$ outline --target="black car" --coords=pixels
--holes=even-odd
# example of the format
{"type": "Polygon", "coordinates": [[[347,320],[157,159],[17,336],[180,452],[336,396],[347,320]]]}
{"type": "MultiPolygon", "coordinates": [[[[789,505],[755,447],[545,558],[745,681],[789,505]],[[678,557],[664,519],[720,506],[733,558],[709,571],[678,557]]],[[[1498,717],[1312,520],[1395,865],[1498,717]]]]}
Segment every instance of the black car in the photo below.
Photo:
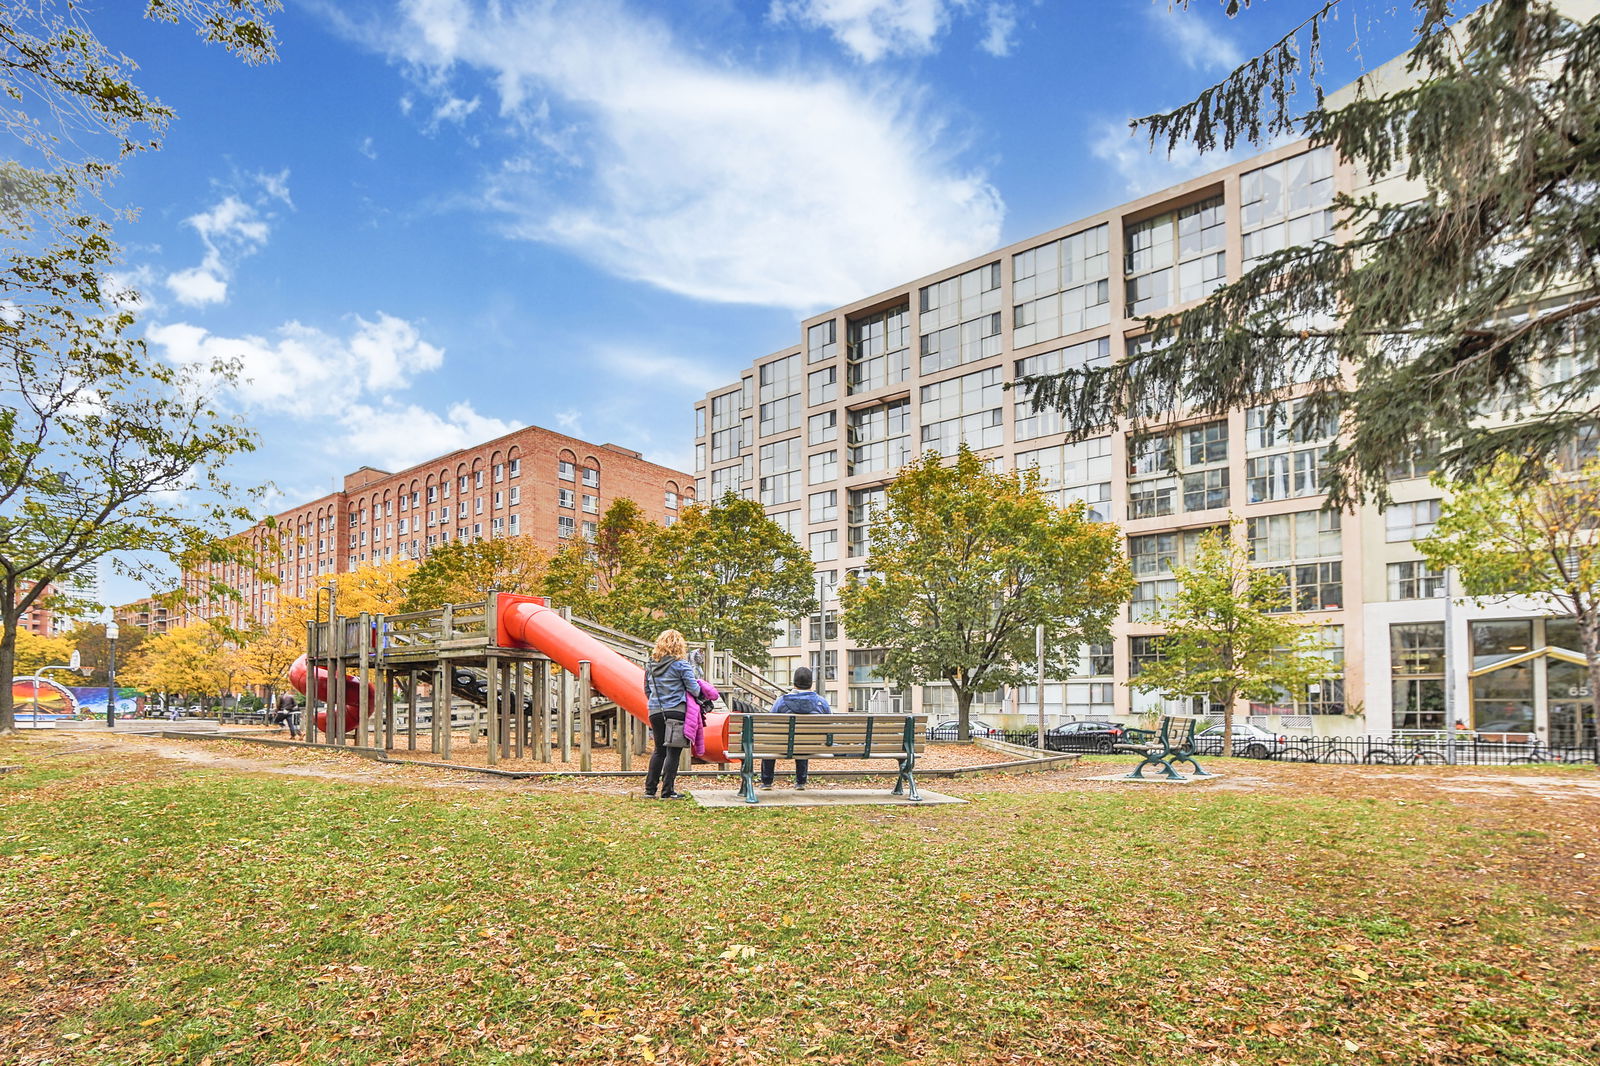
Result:
{"type": "Polygon", "coordinates": [[[1114,751],[1116,745],[1125,742],[1127,731],[1125,727],[1106,721],[1079,721],[1054,727],[1046,731],[1045,746],[1048,751],[1084,751],[1108,754],[1114,751]]]}

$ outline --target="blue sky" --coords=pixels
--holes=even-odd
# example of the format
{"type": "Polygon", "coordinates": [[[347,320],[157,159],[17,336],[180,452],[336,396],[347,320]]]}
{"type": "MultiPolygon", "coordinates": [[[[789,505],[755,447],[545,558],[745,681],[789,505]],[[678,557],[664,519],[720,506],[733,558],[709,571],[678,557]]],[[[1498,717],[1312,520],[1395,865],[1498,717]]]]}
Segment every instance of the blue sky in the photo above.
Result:
{"type": "MultiPolygon", "coordinates": [[[[142,292],[141,327],[155,351],[178,363],[222,354],[243,358],[248,379],[228,400],[261,431],[262,447],[237,465],[238,480],[275,483],[274,508],[317,496],[363,462],[391,470],[528,423],[634,447],[661,463],[690,463],[693,401],[759,356],[798,342],[798,319],[1221,164],[1221,158],[1156,158],[1125,134],[1126,118],[1183,102],[1309,13],[1312,3],[1259,3],[1233,21],[1211,0],[1174,10],[1165,0],[703,0],[696,2],[464,0],[289,0],[277,21],[280,62],[250,69],[173,27],[140,21],[143,5],[104,1],[90,17],[106,41],[141,63],[140,82],[178,112],[162,151],[130,160],[112,196],[141,210],[122,230],[126,278],[142,292]]],[[[1410,21],[1387,17],[1387,0],[1350,0],[1327,34],[1328,83],[1337,85],[1402,49],[1410,21]]],[[[108,596],[120,602],[140,591],[108,574],[108,596]]]]}

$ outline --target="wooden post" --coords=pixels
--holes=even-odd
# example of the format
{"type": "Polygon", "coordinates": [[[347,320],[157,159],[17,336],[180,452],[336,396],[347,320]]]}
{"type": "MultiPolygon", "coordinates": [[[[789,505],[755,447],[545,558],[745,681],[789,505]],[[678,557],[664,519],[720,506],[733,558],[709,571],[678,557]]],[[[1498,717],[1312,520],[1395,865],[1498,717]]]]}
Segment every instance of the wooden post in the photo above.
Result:
{"type": "Polygon", "coordinates": [[[504,660],[501,665],[501,754],[503,758],[512,758],[516,739],[516,725],[518,716],[514,699],[515,693],[513,676],[514,660],[504,660]]]}
{"type": "Polygon", "coordinates": [[[392,749],[395,741],[394,716],[395,704],[394,691],[396,680],[394,672],[390,670],[385,669],[380,671],[380,676],[383,680],[384,703],[383,714],[383,746],[385,751],[392,749]]]}
{"type": "Polygon", "coordinates": [[[315,720],[318,703],[316,677],[319,665],[316,628],[317,622],[314,620],[307,622],[306,660],[307,664],[306,689],[306,710],[304,718],[302,736],[307,743],[316,743],[317,730],[315,720]]]}
{"type": "Polygon", "coordinates": [[[563,669],[560,680],[557,709],[558,734],[561,757],[563,764],[571,762],[571,730],[570,726],[572,702],[571,694],[573,679],[571,673],[563,669]]]}
{"type": "Polygon", "coordinates": [[[526,696],[527,663],[519,660],[514,664],[514,690],[515,720],[517,724],[515,744],[515,756],[518,760],[524,757],[528,727],[528,718],[526,696]]]}
{"type": "Polygon", "coordinates": [[[413,667],[409,672],[408,704],[407,749],[411,751],[416,751],[417,731],[416,727],[417,705],[418,673],[413,667]]]}
{"type": "Polygon", "coordinates": [[[440,747],[438,752],[446,761],[450,761],[453,737],[453,725],[452,712],[453,696],[450,684],[450,664],[441,659],[438,669],[438,683],[435,690],[434,707],[434,716],[436,727],[440,732],[440,747]]]}
{"type": "Polygon", "coordinates": [[[580,772],[592,772],[592,734],[593,728],[592,707],[591,664],[589,660],[579,660],[579,689],[578,693],[580,730],[580,772]]]}
{"type": "Polygon", "coordinates": [[[540,660],[533,663],[533,675],[531,679],[531,696],[535,710],[534,722],[536,730],[535,743],[535,753],[540,762],[548,764],[551,760],[550,731],[550,684],[549,661],[540,660]]]}
{"type": "Polygon", "coordinates": [[[487,657],[485,670],[486,678],[485,696],[487,765],[492,766],[497,764],[499,753],[499,729],[501,702],[501,689],[498,657],[491,654],[487,657]]]}
{"type": "Polygon", "coordinates": [[[627,771],[632,770],[632,750],[635,731],[633,727],[636,720],[618,704],[616,708],[613,746],[618,750],[620,770],[627,771]]]}

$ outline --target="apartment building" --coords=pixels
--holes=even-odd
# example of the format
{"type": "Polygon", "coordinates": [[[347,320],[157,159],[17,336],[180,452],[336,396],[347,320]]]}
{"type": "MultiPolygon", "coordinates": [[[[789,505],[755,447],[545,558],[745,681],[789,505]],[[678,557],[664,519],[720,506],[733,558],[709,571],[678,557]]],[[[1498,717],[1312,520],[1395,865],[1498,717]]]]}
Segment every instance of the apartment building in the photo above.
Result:
{"type": "Polygon", "coordinates": [[[185,572],[183,579],[190,601],[207,605],[190,608],[184,621],[223,614],[236,624],[270,617],[277,595],[309,596],[332,575],[394,560],[424,558],[433,547],[456,541],[522,536],[548,554],[577,538],[595,538],[601,516],[614,500],[626,498],[635,501],[651,520],[670,525],[697,497],[693,475],[644,460],[641,453],[616,444],[595,444],[539,427],[530,427],[393,472],[364,466],[345,476],[340,489],[275,515],[273,520],[240,532],[269,564],[266,575],[227,562],[185,572]],[[241,593],[237,602],[209,598],[207,588],[215,580],[241,593]]]}
{"type": "MultiPolygon", "coordinates": [[[[1140,317],[1199,301],[1273,250],[1333,237],[1335,194],[1377,185],[1325,149],[1302,142],[1284,146],[803,320],[794,344],[757,359],[733,382],[712,391],[695,407],[696,475],[700,495],[734,492],[755,500],[812,555],[823,611],[788,624],[771,645],[774,678],[803,663],[814,667],[829,698],[861,710],[888,704],[940,717],[954,715],[953,693],[942,683],[893,692],[873,672],[881,653],[854,645],[836,623],[840,579],[870,563],[869,522],[898,468],[926,450],[952,456],[961,441],[1004,468],[1036,467],[1058,502],[1083,501],[1098,520],[1120,523],[1138,585],[1110,643],[1084,649],[1075,674],[1046,684],[1045,707],[1052,720],[1140,714],[1160,701],[1132,694],[1125,684],[1156,651],[1153,617],[1204,532],[1239,518],[1255,562],[1284,574],[1298,611],[1324,636],[1341,668],[1292,706],[1251,707],[1269,727],[1329,734],[1446,728],[1448,692],[1455,718],[1479,729],[1516,727],[1554,740],[1569,733],[1583,689],[1575,633],[1544,604],[1526,601],[1482,607],[1457,604],[1447,634],[1442,575],[1427,569],[1414,545],[1439,517],[1440,494],[1417,464],[1395,465],[1392,508],[1327,509],[1320,468],[1336,427],[1291,431],[1285,402],[1184,419],[1154,434],[1123,423],[1087,440],[1067,442],[1059,417],[1003,386],[1026,375],[1103,364],[1140,349],[1140,317]],[[1502,673],[1467,678],[1471,671],[1505,662],[1502,673]]],[[[1030,722],[1037,692],[1026,686],[980,699],[973,713],[996,724],[1030,722]]],[[[1392,63],[1374,77],[1404,77],[1392,63]]]]}

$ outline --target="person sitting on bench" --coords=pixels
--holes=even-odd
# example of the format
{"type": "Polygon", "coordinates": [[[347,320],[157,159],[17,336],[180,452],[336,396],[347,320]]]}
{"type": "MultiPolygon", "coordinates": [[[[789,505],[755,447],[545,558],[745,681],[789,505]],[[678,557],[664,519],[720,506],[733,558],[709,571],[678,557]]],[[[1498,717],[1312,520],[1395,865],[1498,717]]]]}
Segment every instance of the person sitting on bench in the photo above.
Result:
{"type": "MultiPolygon", "coordinates": [[[[771,713],[798,714],[831,714],[831,708],[827,700],[812,690],[813,672],[809,667],[799,667],[793,674],[793,691],[778,698],[771,707],[771,713]]],[[[776,759],[763,759],[760,767],[761,789],[768,790],[772,789],[776,771],[776,759]]],[[[807,786],[809,759],[795,759],[796,790],[805,790],[807,786]]]]}

